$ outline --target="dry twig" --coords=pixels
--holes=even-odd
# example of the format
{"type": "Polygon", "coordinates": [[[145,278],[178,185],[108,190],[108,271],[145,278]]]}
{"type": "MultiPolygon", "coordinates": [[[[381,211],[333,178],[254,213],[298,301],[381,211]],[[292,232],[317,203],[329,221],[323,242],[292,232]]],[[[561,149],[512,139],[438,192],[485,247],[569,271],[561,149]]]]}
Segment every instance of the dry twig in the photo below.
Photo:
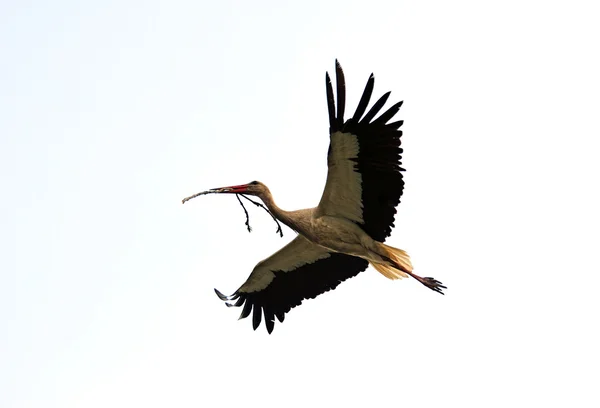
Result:
{"type": "MultiPolygon", "coordinates": [[[[281,226],[278,221],[276,217],[271,213],[269,209],[262,204],[255,201],[249,198],[243,194],[238,194],[247,200],[260,207],[264,209],[273,219],[276,223],[277,224],[277,228],[276,233],[279,233],[281,238],[282,236],[283,238],[283,234],[281,226]]],[[[245,213],[246,211],[247,221],[246,223],[247,225],[250,232],[250,227],[248,223],[249,223],[248,214],[245,208],[244,209],[245,213]]],[[[239,197],[238,200],[242,206],[243,207],[244,207],[239,197]]],[[[236,196],[238,195],[237,193],[236,196]]]]}
{"type": "MultiPolygon", "coordinates": [[[[253,231],[249,223],[249,214],[239,196],[244,198],[254,204],[264,209],[273,219],[277,223],[277,228],[276,233],[279,233],[282,238],[283,236],[282,228],[277,219],[269,210],[269,209],[262,204],[253,200],[249,198],[243,194],[236,194],[236,198],[237,198],[245,213],[246,217],[246,221],[245,223],[249,232],[253,231]]],[[[185,198],[182,201],[183,205],[187,201],[199,196],[208,194],[219,193],[223,192],[223,189],[214,189],[201,192],[185,198]]]]}

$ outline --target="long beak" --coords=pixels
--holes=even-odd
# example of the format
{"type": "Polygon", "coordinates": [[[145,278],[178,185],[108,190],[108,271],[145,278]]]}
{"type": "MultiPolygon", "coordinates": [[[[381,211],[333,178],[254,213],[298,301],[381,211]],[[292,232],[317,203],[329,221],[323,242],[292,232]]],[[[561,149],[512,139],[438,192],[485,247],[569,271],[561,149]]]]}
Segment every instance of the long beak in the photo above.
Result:
{"type": "Polygon", "coordinates": [[[242,194],[247,191],[248,185],[244,184],[245,185],[238,185],[226,187],[216,188],[201,192],[185,198],[181,202],[184,203],[189,200],[193,198],[197,197],[201,195],[226,193],[233,194],[242,194]]]}
{"type": "Polygon", "coordinates": [[[211,193],[223,193],[238,194],[242,194],[246,192],[248,187],[247,183],[242,185],[238,185],[226,187],[216,188],[208,190],[211,193]]]}

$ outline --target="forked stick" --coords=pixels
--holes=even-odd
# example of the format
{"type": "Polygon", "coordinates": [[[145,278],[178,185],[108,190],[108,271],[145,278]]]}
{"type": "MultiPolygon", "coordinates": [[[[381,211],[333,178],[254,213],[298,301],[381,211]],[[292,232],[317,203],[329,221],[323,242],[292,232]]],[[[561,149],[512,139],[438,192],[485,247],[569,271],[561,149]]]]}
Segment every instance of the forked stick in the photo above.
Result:
{"type": "MultiPolygon", "coordinates": [[[[251,202],[256,205],[264,209],[273,219],[277,223],[277,228],[276,233],[279,233],[282,238],[283,234],[281,226],[276,218],[269,210],[269,209],[262,204],[255,201],[249,198],[243,194],[236,194],[236,198],[237,198],[245,213],[246,217],[246,221],[245,223],[249,232],[253,231],[249,223],[249,216],[248,212],[239,197],[240,196],[251,202]]],[[[213,189],[204,191],[185,198],[182,200],[182,204],[185,204],[185,202],[202,195],[222,193],[226,189],[213,189]]]]}

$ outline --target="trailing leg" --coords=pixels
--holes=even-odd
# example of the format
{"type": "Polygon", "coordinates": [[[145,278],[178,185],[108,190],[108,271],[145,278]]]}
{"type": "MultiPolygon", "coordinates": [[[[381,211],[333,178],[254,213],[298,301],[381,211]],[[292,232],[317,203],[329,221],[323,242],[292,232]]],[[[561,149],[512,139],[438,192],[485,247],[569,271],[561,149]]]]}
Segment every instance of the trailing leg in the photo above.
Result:
{"type": "Polygon", "coordinates": [[[400,249],[396,248],[377,242],[378,251],[381,256],[390,263],[379,263],[371,262],[371,265],[380,273],[390,279],[398,279],[410,276],[412,277],[428,288],[437,292],[443,295],[442,289],[447,289],[442,283],[431,277],[422,277],[413,273],[410,258],[406,252],[400,249]]]}

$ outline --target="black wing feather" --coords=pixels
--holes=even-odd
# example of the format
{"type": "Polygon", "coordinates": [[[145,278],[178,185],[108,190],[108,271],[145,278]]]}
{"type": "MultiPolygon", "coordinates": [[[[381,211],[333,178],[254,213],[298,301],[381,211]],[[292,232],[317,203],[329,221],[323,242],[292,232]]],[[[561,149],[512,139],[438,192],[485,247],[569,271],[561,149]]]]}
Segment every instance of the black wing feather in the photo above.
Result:
{"type": "Polygon", "coordinates": [[[274,328],[275,318],[273,311],[271,306],[267,304],[267,305],[264,306],[264,313],[265,323],[268,333],[271,334],[274,328]]]}
{"type": "Polygon", "coordinates": [[[401,102],[396,103],[380,116],[373,122],[373,125],[379,126],[384,125],[398,112],[400,108],[403,103],[403,101],[399,101],[401,102]]]}
{"type": "Polygon", "coordinates": [[[336,124],[337,128],[341,128],[343,125],[343,119],[344,115],[346,94],[345,91],[345,80],[343,71],[338,61],[336,59],[336,67],[337,101],[337,117],[336,124]]]}
{"type": "Polygon", "coordinates": [[[353,122],[359,122],[361,118],[365,112],[370,100],[374,87],[374,77],[372,73],[369,78],[362,96],[355,112],[352,118],[353,122]]]}
{"type": "Polygon", "coordinates": [[[338,128],[336,119],[335,114],[335,103],[333,94],[333,90],[330,78],[328,73],[326,73],[326,84],[327,100],[329,117],[330,127],[330,132],[335,132],[338,128]]]}
{"type": "Polygon", "coordinates": [[[253,320],[252,318],[253,329],[256,330],[260,324],[261,321],[262,311],[260,304],[255,304],[253,310],[253,320]]]}
{"type": "Polygon", "coordinates": [[[370,110],[361,121],[361,123],[364,123],[368,124],[374,118],[384,105],[389,97],[391,93],[391,90],[383,95],[382,96],[373,106],[370,110]]]}
{"type": "Polygon", "coordinates": [[[252,310],[252,304],[251,302],[247,302],[245,297],[241,297],[244,299],[245,303],[241,313],[238,319],[243,319],[249,316],[249,315],[252,310]]]}
{"type": "Polygon", "coordinates": [[[275,314],[278,320],[282,323],[284,322],[285,317],[285,313],[280,311],[275,314]]]}
{"type": "Polygon", "coordinates": [[[392,122],[387,124],[387,127],[392,130],[398,130],[402,125],[404,121],[402,120],[398,120],[400,121],[392,122]]]}

